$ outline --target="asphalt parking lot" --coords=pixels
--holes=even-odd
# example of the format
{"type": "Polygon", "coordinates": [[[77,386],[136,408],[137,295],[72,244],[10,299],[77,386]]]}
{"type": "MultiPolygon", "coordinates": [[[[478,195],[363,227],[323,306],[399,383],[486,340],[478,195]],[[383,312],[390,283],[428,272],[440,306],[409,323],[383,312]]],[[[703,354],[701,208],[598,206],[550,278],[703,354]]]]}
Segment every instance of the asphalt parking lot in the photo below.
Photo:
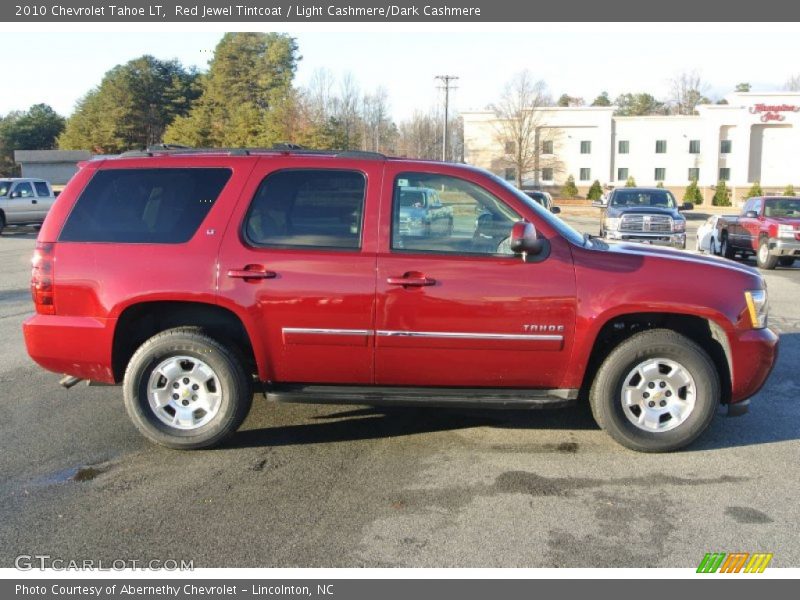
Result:
{"type": "MultiPolygon", "coordinates": [[[[36,233],[23,230],[0,235],[0,538],[0,567],[12,567],[18,554],[46,554],[68,560],[193,560],[196,567],[236,566],[241,567],[695,567],[707,551],[773,552],[772,567],[800,567],[798,462],[800,458],[800,381],[795,370],[800,359],[800,268],[768,272],[772,326],[782,331],[780,359],[764,390],[753,400],[750,414],[736,419],[717,416],[708,434],[685,451],[667,455],[640,455],[618,446],[595,426],[585,405],[559,411],[505,412],[408,409],[387,411],[364,408],[272,404],[258,399],[242,430],[224,448],[189,453],[166,450],[147,443],[127,420],[119,388],[79,386],[67,392],[57,385],[58,377],[35,366],[25,354],[20,325],[31,312],[27,277],[36,233]]],[[[565,217],[583,231],[597,233],[597,218],[565,217]]],[[[697,213],[688,221],[692,233],[702,220],[697,213]]]]}

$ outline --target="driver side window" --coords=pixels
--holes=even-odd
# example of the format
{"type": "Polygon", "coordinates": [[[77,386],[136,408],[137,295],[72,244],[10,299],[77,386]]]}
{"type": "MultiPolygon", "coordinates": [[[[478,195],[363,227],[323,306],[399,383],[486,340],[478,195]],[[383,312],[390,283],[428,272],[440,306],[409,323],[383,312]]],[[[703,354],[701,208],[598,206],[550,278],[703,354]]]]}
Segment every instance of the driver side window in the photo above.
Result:
{"type": "Polygon", "coordinates": [[[392,223],[392,251],[493,255],[512,255],[507,240],[513,224],[522,217],[488,191],[468,181],[444,175],[421,173],[401,173],[394,181],[392,223]]]}

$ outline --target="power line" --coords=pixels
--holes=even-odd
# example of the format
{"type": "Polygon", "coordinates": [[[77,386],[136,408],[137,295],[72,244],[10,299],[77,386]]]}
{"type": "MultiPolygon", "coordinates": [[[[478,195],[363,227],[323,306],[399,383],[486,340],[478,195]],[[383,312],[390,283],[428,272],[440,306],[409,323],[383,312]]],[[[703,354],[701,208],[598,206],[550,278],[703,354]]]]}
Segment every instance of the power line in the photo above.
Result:
{"type": "Polygon", "coordinates": [[[445,91],[444,116],[443,149],[442,150],[442,160],[447,162],[448,156],[447,152],[448,146],[449,94],[451,89],[458,89],[450,83],[460,78],[458,76],[448,75],[439,75],[434,78],[442,82],[442,84],[439,88],[445,91]]]}

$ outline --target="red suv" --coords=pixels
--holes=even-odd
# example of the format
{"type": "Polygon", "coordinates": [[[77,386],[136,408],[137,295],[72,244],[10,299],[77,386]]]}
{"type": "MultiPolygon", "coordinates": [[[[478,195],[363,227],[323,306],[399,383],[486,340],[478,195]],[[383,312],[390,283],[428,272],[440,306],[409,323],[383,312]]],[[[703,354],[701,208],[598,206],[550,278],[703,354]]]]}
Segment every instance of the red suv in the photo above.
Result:
{"type": "Polygon", "coordinates": [[[738,415],[765,381],[775,360],[778,338],[766,325],[767,303],[764,279],[752,268],[668,249],[605,242],[580,234],[523,193],[489,172],[461,165],[387,158],[376,154],[276,150],[212,150],[158,149],[85,163],[60,196],[41,229],[33,261],[32,292],[37,314],[23,324],[28,353],[44,368],[67,375],[61,382],[68,387],[80,380],[122,385],[127,409],[138,429],[152,441],[174,448],[200,448],[217,444],[236,430],[248,413],[254,390],[285,401],[533,408],[559,406],[587,396],[598,424],[623,446],[642,451],[669,451],[686,445],[707,428],[720,402],[738,415]],[[402,210],[408,191],[430,190],[448,216],[447,227],[426,227],[427,212],[402,210]]]}

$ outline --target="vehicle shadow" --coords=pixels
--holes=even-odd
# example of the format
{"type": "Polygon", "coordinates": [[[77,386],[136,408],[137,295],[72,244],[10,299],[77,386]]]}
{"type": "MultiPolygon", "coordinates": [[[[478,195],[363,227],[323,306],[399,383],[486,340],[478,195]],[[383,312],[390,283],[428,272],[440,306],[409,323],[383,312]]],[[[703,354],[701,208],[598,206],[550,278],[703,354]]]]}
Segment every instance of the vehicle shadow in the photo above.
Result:
{"type": "Polygon", "coordinates": [[[313,423],[267,427],[238,431],[225,446],[232,448],[317,444],[402,437],[418,434],[458,430],[485,426],[506,429],[581,430],[597,429],[587,406],[583,404],[560,409],[544,410],[503,410],[412,407],[333,407],[331,412],[313,417],[313,423]]]}
{"type": "MultiPolygon", "coordinates": [[[[260,427],[238,432],[225,445],[232,448],[318,444],[403,437],[417,434],[450,431],[479,427],[507,429],[553,431],[558,430],[589,431],[598,429],[586,401],[566,408],[549,410],[505,410],[410,407],[377,408],[358,406],[333,406],[303,423],[260,427]]],[[[742,417],[729,418],[721,414],[716,417],[708,431],[683,451],[689,452],[767,444],[800,439],[800,404],[795,400],[800,392],[800,382],[793,377],[794,367],[800,354],[800,333],[789,333],[781,335],[781,350],[778,361],[764,388],[751,400],[751,411],[742,417]]]]}
{"type": "Polygon", "coordinates": [[[23,227],[5,226],[0,233],[0,237],[4,237],[18,239],[37,239],[39,231],[37,228],[29,227],[23,227]]]}

